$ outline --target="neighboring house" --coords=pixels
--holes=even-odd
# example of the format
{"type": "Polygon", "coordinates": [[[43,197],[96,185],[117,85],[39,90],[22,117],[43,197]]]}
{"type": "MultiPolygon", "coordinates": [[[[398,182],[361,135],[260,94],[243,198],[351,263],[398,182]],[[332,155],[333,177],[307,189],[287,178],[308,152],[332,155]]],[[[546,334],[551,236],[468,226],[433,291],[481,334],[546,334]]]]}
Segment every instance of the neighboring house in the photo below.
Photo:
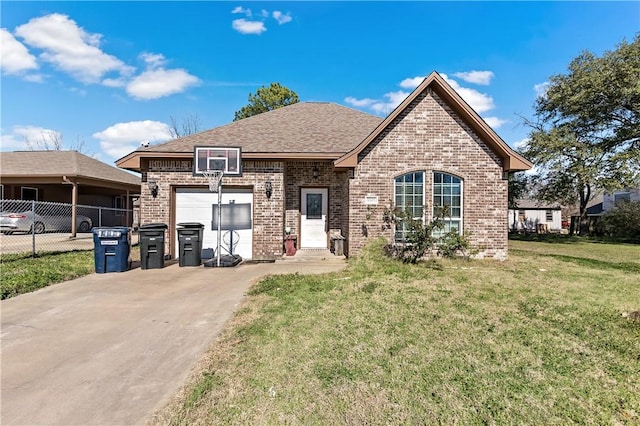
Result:
{"type": "Polygon", "coordinates": [[[525,199],[516,200],[517,209],[509,209],[508,218],[509,230],[513,231],[536,232],[560,232],[562,228],[562,207],[558,204],[547,204],[535,200],[525,199]]]}
{"type": "MultiPolygon", "coordinates": [[[[87,156],[75,151],[17,151],[0,153],[0,197],[5,200],[30,200],[125,209],[132,209],[132,199],[140,196],[140,177],[87,156]]],[[[132,223],[131,215],[125,214],[126,223],[132,223]]]]}
{"type": "Polygon", "coordinates": [[[286,229],[297,238],[298,248],[323,249],[330,247],[332,235],[341,234],[344,238],[344,252],[350,256],[357,255],[367,241],[383,236],[389,241],[402,238],[402,229],[396,230],[384,223],[383,216],[387,207],[398,206],[412,209],[417,217],[431,220],[435,208],[445,205],[452,207],[446,228],[470,232],[472,245],[480,249],[479,255],[504,259],[507,254],[507,177],[509,171],[528,170],[532,164],[515,152],[487,125],[437,73],[432,73],[385,119],[331,103],[311,102],[294,104],[203,132],[135,151],[117,161],[119,167],[142,172],[141,223],[165,223],[169,226],[166,249],[172,256],[177,256],[176,225],[182,222],[198,222],[204,225],[203,246],[215,247],[217,232],[214,212],[218,197],[209,191],[203,169],[225,166],[227,171],[223,179],[222,212],[235,211],[236,230],[224,237],[234,236],[234,252],[247,259],[268,260],[283,256],[283,240],[286,229]]]}
{"type": "Polygon", "coordinates": [[[617,190],[612,193],[602,192],[598,193],[587,205],[587,216],[596,218],[602,215],[613,208],[614,206],[620,202],[629,201],[640,201],[640,188],[629,188],[631,189],[617,190]]]}

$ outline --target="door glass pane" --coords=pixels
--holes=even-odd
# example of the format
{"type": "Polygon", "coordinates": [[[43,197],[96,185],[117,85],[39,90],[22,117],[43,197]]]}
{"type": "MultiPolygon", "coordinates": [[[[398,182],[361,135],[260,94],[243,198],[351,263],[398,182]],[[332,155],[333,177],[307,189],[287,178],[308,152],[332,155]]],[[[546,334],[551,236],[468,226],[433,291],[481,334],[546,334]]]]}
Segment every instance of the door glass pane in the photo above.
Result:
{"type": "Polygon", "coordinates": [[[307,219],[322,219],[322,194],[307,194],[306,198],[307,212],[307,219]]]}

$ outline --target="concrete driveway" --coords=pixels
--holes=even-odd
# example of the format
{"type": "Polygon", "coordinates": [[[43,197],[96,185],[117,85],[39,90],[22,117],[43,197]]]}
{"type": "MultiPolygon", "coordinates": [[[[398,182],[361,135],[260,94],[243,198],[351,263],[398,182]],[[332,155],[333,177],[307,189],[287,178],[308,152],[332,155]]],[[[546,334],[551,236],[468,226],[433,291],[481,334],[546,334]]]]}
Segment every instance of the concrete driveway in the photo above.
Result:
{"type": "Polygon", "coordinates": [[[204,354],[238,306],[247,290],[259,277],[269,274],[296,272],[319,273],[338,270],[346,266],[343,260],[319,261],[281,261],[271,264],[242,265],[235,268],[179,267],[176,263],[161,269],[144,270],[138,269],[120,273],[94,274],[10,299],[1,302],[1,425],[141,425],[178,390],[195,364],[204,354]]]}

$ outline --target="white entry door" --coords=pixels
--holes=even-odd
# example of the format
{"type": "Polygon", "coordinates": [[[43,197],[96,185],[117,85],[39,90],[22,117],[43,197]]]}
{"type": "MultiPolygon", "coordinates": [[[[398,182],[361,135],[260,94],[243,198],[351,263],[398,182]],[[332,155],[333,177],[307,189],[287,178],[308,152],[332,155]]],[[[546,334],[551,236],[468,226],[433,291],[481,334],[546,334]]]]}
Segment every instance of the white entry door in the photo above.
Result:
{"type": "Polygon", "coordinates": [[[328,189],[324,188],[303,188],[301,191],[301,213],[300,248],[327,248],[327,232],[326,228],[328,209],[328,189]]]}

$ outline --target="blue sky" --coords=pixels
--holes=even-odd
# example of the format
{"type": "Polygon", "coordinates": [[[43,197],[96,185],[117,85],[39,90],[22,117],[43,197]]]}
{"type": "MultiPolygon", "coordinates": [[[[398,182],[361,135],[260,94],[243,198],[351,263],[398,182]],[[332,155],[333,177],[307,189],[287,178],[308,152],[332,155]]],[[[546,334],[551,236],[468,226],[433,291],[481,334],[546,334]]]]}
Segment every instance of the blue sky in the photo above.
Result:
{"type": "Polygon", "coordinates": [[[301,101],[329,101],[385,117],[429,72],[438,71],[512,147],[528,135],[520,116],[531,118],[534,100],[551,74],[566,73],[568,63],[585,49],[599,55],[640,32],[640,2],[246,2],[240,1],[198,2],[44,2],[2,1],[1,8],[1,121],[2,151],[26,149],[28,140],[33,144],[56,136],[68,148],[83,144],[83,151],[109,164],[137,148],[144,139],[156,144],[169,139],[168,128],[173,116],[179,124],[196,115],[203,130],[232,122],[234,112],[247,104],[248,94],[275,81],[297,92],[301,101]]]}

